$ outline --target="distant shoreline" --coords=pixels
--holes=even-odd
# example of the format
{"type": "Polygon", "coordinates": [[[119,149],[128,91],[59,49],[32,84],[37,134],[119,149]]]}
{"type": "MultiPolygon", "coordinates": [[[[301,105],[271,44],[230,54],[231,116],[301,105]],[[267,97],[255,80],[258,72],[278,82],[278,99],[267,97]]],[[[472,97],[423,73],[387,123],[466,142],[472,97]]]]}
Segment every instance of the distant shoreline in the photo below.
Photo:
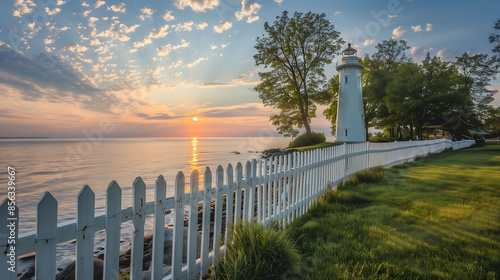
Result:
{"type": "Polygon", "coordinates": [[[0,137],[0,139],[49,139],[52,137],[0,137]]]}

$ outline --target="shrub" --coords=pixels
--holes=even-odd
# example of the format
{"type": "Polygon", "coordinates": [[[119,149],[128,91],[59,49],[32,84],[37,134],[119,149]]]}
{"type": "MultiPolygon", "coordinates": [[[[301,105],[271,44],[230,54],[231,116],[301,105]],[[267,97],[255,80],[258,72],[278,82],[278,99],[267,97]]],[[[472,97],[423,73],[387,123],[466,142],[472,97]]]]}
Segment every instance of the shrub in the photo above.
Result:
{"type": "Polygon", "coordinates": [[[299,136],[289,144],[289,148],[302,147],[307,146],[314,145],[326,142],[326,138],[324,134],[325,133],[315,133],[313,132],[310,134],[305,133],[299,136]]]}
{"type": "Polygon", "coordinates": [[[299,255],[293,245],[289,240],[284,231],[280,230],[265,228],[259,223],[242,222],[238,222],[229,229],[231,233],[231,237],[226,246],[226,258],[221,261],[217,273],[217,279],[235,279],[239,280],[250,279],[288,279],[293,278],[297,271],[299,255]]]}

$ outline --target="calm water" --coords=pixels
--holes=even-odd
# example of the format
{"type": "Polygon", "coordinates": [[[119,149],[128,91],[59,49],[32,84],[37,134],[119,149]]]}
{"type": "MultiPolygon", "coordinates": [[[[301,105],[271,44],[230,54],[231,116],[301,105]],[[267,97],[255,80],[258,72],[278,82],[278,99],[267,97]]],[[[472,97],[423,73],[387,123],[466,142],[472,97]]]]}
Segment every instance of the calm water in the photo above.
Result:
{"type": "Polygon", "coordinates": [[[3,162],[4,176],[0,176],[0,198],[6,197],[7,185],[7,166],[15,167],[16,171],[16,202],[20,209],[20,232],[34,230],[35,226],[37,202],[47,190],[58,200],[58,223],[75,219],[76,211],[76,197],[81,188],[87,183],[96,194],[96,212],[104,212],[106,188],[112,180],[116,180],[123,190],[123,206],[131,206],[131,186],[136,176],[141,176],[147,185],[147,201],[153,200],[155,179],[162,174],[167,181],[168,195],[173,195],[173,185],[177,171],[183,171],[188,181],[191,170],[198,169],[201,175],[207,165],[214,171],[219,164],[225,168],[229,162],[235,166],[237,162],[243,162],[256,158],[260,158],[261,154],[253,152],[270,148],[285,147],[291,139],[273,137],[245,138],[131,138],[105,139],[97,142],[81,139],[0,140],[0,156],[3,162]],[[241,154],[232,153],[236,151],[241,154]]]}
{"type": "MultiPolygon", "coordinates": [[[[21,233],[35,229],[37,203],[47,190],[58,200],[58,223],[74,220],[76,216],[76,197],[81,188],[87,183],[95,193],[96,201],[96,213],[105,211],[105,192],[108,184],[115,179],[122,188],[122,206],[130,206],[132,202],[132,184],[137,176],[141,176],[147,185],[147,201],[152,201],[154,196],[154,184],[157,177],[162,174],[167,182],[167,195],[173,195],[174,180],[178,170],[185,173],[188,185],[190,173],[196,168],[202,175],[207,165],[214,173],[218,165],[226,167],[229,162],[235,166],[239,162],[243,163],[254,158],[260,158],[262,149],[284,147],[292,140],[281,137],[248,137],[244,138],[126,138],[108,139],[92,142],[87,139],[52,139],[0,140],[0,156],[4,172],[0,177],[0,196],[2,200],[6,197],[7,185],[7,167],[10,166],[16,169],[16,203],[20,209],[19,229],[21,233]]],[[[57,245],[57,266],[63,268],[75,259],[75,243],[66,242],[57,245]]],[[[130,248],[132,227],[131,221],[122,224],[122,238],[127,242],[123,242],[121,250],[125,251],[130,248]]],[[[96,256],[102,253],[105,239],[103,230],[95,234],[96,256]]],[[[26,271],[33,263],[33,259],[19,261],[19,272],[26,271]]],[[[150,232],[153,227],[153,218],[147,216],[145,230],[150,232]]],[[[166,216],[166,224],[174,220],[171,214],[166,216]]]]}

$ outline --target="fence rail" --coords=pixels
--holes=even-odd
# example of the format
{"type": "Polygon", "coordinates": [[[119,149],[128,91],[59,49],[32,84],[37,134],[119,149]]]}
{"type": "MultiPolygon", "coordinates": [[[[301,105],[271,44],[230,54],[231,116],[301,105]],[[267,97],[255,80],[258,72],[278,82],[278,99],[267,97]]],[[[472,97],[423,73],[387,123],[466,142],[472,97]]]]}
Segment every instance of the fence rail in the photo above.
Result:
{"type": "MultiPolygon", "coordinates": [[[[472,146],[474,140],[455,142],[445,139],[382,143],[355,143],[273,157],[267,159],[247,161],[244,167],[240,162],[234,168],[230,163],[225,170],[220,165],[215,172],[215,185],[212,181],[212,172],[207,166],[201,183],[197,169],[190,176],[190,192],[185,194],[185,175],[180,171],[175,178],[175,196],[166,198],[166,182],[161,174],[156,181],[154,201],[146,202],[146,185],[139,176],[133,184],[132,206],[121,208],[122,194],[120,186],[113,180],[106,191],[106,212],[95,215],[95,196],[90,187],[85,185],[77,196],[77,220],[57,224],[58,203],[48,191],[38,203],[36,231],[24,233],[17,238],[16,246],[17,256],[36,251],[35,272],[36,279],[54,279],[56,272],[56,244],[76,239],[76,279],[93,279],[94,233],[105,228],[104,279],[117,279],[119,272],[120,228],[122,223],[132,220],[134,229],[132,239],[130,273],[131,279],[142,279],[145,218],[149,215],[154,215],[153,241],[151,269],[151,279],[197,279],[208,273],[209,266],[216,265],[224,253],[223,239],[225,244],[230,234],[228,227],[239,219],[251,221],[255,220],[265,225],[277,222],[284,228],[291,221],[307,212],[312,203],[330,186],[335,186],[355,173],[376,166],[390,166],[429,153],[437,153],[449,148],[455,150],[472,146]],[[174,214],[172,249],[172,268],[170,275],[164,275],[163,267],[165,221],[166,210],[172,210],[174,214]],[[184,209],[189,209],[188,214],[186,262],[183,262],[184,209]],[[203,205],[201,229],[201,246],[198,246],[197,218],[199,205],[203,205]],[[213,213],[213,238],[210,238],[211,228],[211,203],[215,205],[213,213]],[[223,210],[225,205],[226,210],[224,219],[223,210]],[[202,182],[202,191],[198,188],[202,182]]],[[[3,279],[16,279],[16,273],[6,274],[9,258],[7,254],[0,254],[0,269],[3,279]]],[[[9,229],[3,225],[0,229],[0,250],[7,253],[9,229]]],[[[7,211],[9,200],[5,199],[0,205],[0,219],[7,211]]]]}

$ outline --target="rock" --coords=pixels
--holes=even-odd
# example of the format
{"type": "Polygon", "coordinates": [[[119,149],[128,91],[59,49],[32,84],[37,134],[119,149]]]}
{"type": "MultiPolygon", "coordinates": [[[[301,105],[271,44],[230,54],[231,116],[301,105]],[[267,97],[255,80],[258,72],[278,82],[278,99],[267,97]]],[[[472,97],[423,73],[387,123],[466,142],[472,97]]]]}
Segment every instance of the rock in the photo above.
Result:
{"type": "MultiPolygon", "coordinates": [[[[171,274],[171,266],[164,266],[163,268],[162,277],[165,277],[171,274]]],[[[150,270],[146,271],[143,271],[142,274],[142,279],[145,280],[149,280],[151,279],[151,275],[152,271],[150,270]]]]}
{"type": "MultiPolygon", "coordinates": [[[[74,261],[66,267],[66,268],[56,275],[56,280],[74,280],[75,278],[75,267],[76,269],[75,261],[74,261]]],[[[103,260],[102,260],[98,258],[94,258],[94,275],[93,279],[95,280],[99,280],[103,278],[103,274],[104,264],[103,260]]]]}
{"type": "Polygon", "coordinates": [[[30,279],[35,276],[35,264],[33,264],[19,279],[22,280],[26,280],[30,279]]]}
{"type": "Polygon", "coordinates": [[[241,153],[237,151],[233,151],[230,153],[239,154],[241,153]]]}
{"type": "Polygon", "coordinates": [[[37,252],[31,252],[33,253],[24,254],[26,255],[19,256],[19,260],[22,261],[30,261],[35,259],[36,253],[37,252]]]}
{"type": "MultiPolygon", "coordinates": [[[[169,266],[172,265],[172,251],[173,245],[172,247],[173,233],[173,228],[166,228],[165,233],[164,256],[164,264],[169,266]]],[[[184,226],[183,233],[183,258],[182,262],[187,264],[187,238],[188,228],[184,226]]],[[[199,258],[200,257],[199,252],[200,252],[199,248],[201,248],[201,235],[197,233],[197,258],[199,258]]]]}

